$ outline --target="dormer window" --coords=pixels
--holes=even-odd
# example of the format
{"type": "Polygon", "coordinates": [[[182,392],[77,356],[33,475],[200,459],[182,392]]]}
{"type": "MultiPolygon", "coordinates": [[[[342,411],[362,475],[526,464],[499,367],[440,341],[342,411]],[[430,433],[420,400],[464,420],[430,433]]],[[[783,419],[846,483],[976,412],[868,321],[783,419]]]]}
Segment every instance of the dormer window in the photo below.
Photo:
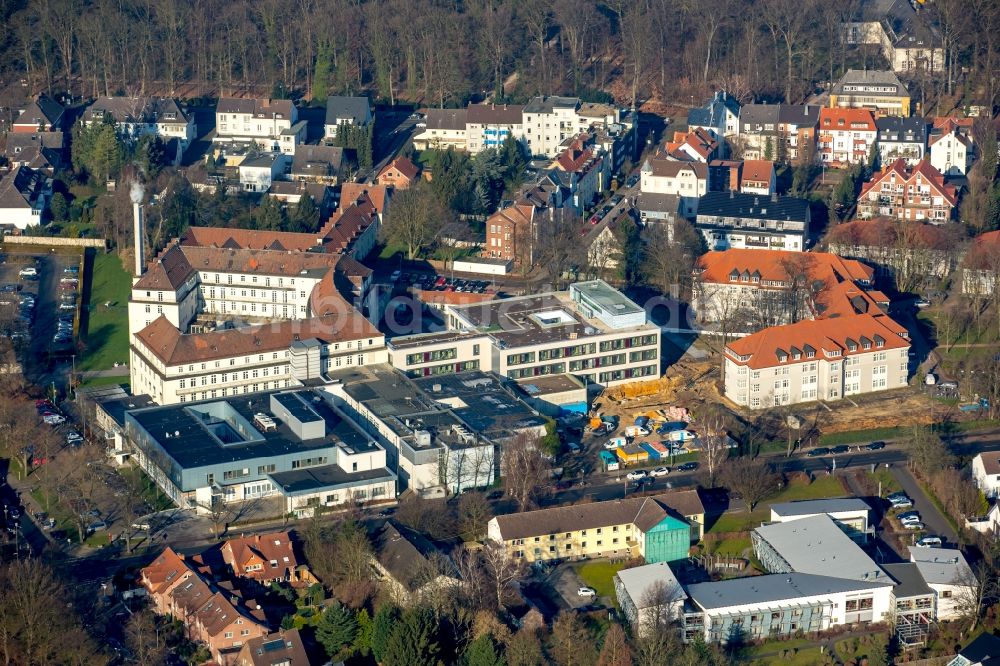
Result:
{"type": "Polygon", "coordinates": [[[780,363],[786,362],[788,358],[788,353],[782,349],[778,348],[775,353],[777,358],[780,363]]]}
{"type": "Polygon", "coordinates": [[[849,352],[855,352],[858,348],[858,344],[852,339],[848,338],[846,341],[847,347],[849,352]]]}
{"type": "Polygon", "coordinates": [[[875,342],[877,348],[881,348],[884,346],[885,340],[880,336],[876,335],[874,338],[875,342]]]}

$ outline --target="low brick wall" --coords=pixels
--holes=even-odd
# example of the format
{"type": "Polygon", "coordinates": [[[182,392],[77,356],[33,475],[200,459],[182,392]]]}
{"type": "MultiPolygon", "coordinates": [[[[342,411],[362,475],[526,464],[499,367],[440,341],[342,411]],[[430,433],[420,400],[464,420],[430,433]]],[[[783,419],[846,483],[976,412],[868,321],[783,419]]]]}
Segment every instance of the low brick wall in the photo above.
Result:
{"type": "Polygon", "coordinates": [[[12,236],[8,235],[3,237],[2,242],[7,245],[47,247],[72,247],[105,249],[107,245],[106,239],[89,238],[75,238],[53,237],[29,236],[12,236]]]}

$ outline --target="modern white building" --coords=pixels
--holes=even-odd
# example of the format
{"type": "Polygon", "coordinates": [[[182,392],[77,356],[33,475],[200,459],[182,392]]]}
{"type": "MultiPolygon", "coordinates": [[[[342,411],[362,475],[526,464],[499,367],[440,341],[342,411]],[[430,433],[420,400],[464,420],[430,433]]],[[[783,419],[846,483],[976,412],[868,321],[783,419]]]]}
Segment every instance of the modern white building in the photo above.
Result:
{"type": "Polygon", "coordinates": [[[263,193],[269,190],[273,182],[282,178],[286,172],[289,162],[285,154],[272,152],[247,156],[239,165],[239,178],[242,191],[256,193],[263,193]]]}
{"type": "Polygon", "coordinates": [[[794,572],[756,576],[687,585],[686,591],[693,608],[686,611],[683,617],[684,640],[690,640],[700,633],[707,642],[725,643],[792,635],[798,632],[816,632],[843,625],[865,624],[887,620],[891,616],[893,583],[886,575],[880,580],[865,581],[829,575],[794,572]]]}
{"type": "Polygon", "coordinates": [[[611,386],[660,376],[660,328],[648,321],[646,311],[602,280],[571,284],[568,292],[554,292],[460,306],[446,305],[445,316],[448,332],[399,337],[390,340],[390,357],[395,367],[411,375],[430,375],[463,369],[478,369],[516,380],[569,373],[589,384],[611,386]]]}
{"type": "Polygon", "coordinates": [[[680,201],[679,213],[685,217],[692,218],[697,214],[699,198],[708,192],[708,165],[702,162],[687,162],[657,157],[645,160],[640,171],[640,189],[643,194],[675,195],[680,201]]]}
{"type": "Polygon", "coordinates": [[[105,97],[101,96],[84,111],[83,122],[88,125],[108,118],[113,121],[120,136],[127,140],[133,140],[145,135],[157,136],[166,141],[174,138],[179,142],[181,154],[196,137],[197,130],[193,117],[185,113],[174,99],[158,97],[131,97],[123,96],[105,97]]]}
{"type": "MultiPolygon", "coordinates": [[[[216,110],[216,134],[213,138],[213,142],[222,143],[257,143],[264,151],[288,151],[287,140],[283,143],[281,139],[283,132],[291,132],[298,121],[297,107],[289,100],[220,98],[216,110]]],[[[304,132],[304,126],[299,131],[304,132]]]]}
{"type": "Polygon", "coordinates": [[[997,498],[1000,494],[1000,451],[989,451],[979,453],[972,459],[972,476],[977,486],[987,498],[997,498]]]}
{"type": "Polygon", "coordinates": [[[916,566],[925,582],[935,593],[935,615],[937,620],[952,620],[962,617],[968,606],[968,600],[974,595],[973,591],[978,583],[976,577],[966,559],[960,550],[953,548],[910,548],[911,560],[916,566]]]}
{"type": "Polygon", "coordinates": [[[613,581],[620,609],[636,632],[640,634],[645,634],[682,618],[684,605],[687,596],[666,561],[621,570],[615,575],[613,581]]]}
{"type": "Polygon", "coordinates": [[[40,171],[24,166],[17,166],[0,179],[0,226],[13,227],[22,230],[42,224],[52,195],[52,183],[50,178],[40,171]]]}
{"type": "Polygon", "coordinates": [[[424,495],[438,495],[446,491],[452,493],[490,485],[500,476],[500,449],[503,443],[523,432],[538,436],[544,435],[546,420],[528,407],[496,376],[476,371],[463,372],[412,380],[388,365],[356,366],[329,373],[330,384],[323,389],[334,396],[336,402],[384,446],[388,454],[388,465],[399,477],[400,487],[424,495]]]}
{"type": "Polygon", "coordinates": [[[724,393],[728,399],[739,405],[755,409],[820,400],[837,400],[848,396],[903,387],[907,385],[909,340],[905,329],[885,315],[856,314],[831,319],[809,320],[768,328],[726,344],[724,356],[724,393]]]}
{"type": "Polygon", "coordinates": [[[902,159],[910,166],[914,166],[924,158],[927,147],[927,121],[919,116],[905,118],[892,116],[876,118],[876,125],[878,133],[878,148],[882,165],[890,164],[898,159],[902,159]]]}
{"type": "Polygon", "coordinates": [[[385,450],[332,404],[332,400],[321,391],[293,390],[168,406],[153,406],[125,412],[125,433],[135,461],[178,506],[209,514],[218,504],[252,500],[278,495],[284,495],[288,513],[308,518],[320,506],[329,507],[396,498],[395,475],[386,468],[385,450]]]}
{"type": "Polygon", "coordinates": [[[772,523],[785,523],[821,515],[825,515],[833,519],[852,539],[863,542],[873,533],[873,527],[869,522],[871,508],[862,499],[854,497],[806,500],[770,504],[772,523]]]}

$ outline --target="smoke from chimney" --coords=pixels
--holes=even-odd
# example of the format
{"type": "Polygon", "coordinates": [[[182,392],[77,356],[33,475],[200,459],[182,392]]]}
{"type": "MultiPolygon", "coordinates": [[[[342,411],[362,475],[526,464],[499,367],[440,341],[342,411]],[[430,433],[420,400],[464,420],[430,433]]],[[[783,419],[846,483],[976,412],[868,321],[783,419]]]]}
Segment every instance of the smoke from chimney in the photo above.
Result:
{"type": "Polygon", "coordinates": [[[134,181],[131,186],[130,193],[130,199],[133,204],[139,204],[142,202],[144,195],[144,189],[141,183],[134,181]]]}

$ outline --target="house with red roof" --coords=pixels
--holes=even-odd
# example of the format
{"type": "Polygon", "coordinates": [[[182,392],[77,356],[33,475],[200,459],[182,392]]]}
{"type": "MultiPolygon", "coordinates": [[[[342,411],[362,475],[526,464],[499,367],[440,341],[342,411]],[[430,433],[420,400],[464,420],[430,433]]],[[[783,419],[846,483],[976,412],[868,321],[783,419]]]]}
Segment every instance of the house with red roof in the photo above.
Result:
{"type": "Polygon", "coordinates": [[[376,183],[399,190],[405,190],[414,184],[417,180],[419,176],[420,170],[411,160],[404,156],[399,156],[393,160],[380,171],[376,179],[376,183]]]}
{"type": "Polygon", "coordinates": [[[912,167],[908,167],[905,160],[901,158],[886,166],[863,185],[858,201],[858,215],[863,219],[882,216],[908,221],[927,221],[937,225],[949,222],[958,203],[957,189],[953,186],[946,184],[943,175],[926,160],[922,160],[912,167]]]}
{"type": "Polygon", "coordinates": [[[609,188],[611,177],[610,161],[608,153],[594,141],[594,135],[587,133],[582,133],[569,142],[565,148],[550,165],[551,168],[566,175],[561,182],[568,187],[569,193],[568,202],[579,214],[587,209],[599,195],[609,188]]]}
{"type": "Polygon", "coordinates": [[[752,331],[808,319],[826,319],[863,313],[880,314],[888,299],[881,292],[873,291],[875,270],[864,263],[823,252],[799,252],[749,248],[711,251],[700,257],[693,273],[693,301],[698,321],[707,325],[726,324],[729,332],[752,331]]]}
{"type": "Polygon", "coordinates": [[[776,193],[776,174],[773,160],[746,160],[741,164],[739,190],[744,193],[755,194],[761,194],[769,196],[776,193]]]}
{"type": "Polygon", "coordinates": [[[688,132],[675,132],[673,140],[665,144],[664,151],[670,158],[682,161],[693,161],[707,163],[714,159],[720,158],[721,143],[703,128],[696,128],[688,132]]]}
{"type": "Polygon", "coordinates": [[[240,578],[248,578],[265,585],[275,582],[302,583],[310,583],[315,581],[305,564],[299,564],[295,546],[288,531],[284,531],[230,539],[224,542],[221,548],[222,559],[232,571],[233,576],[240,578]]]}
{"type": "Polygon", "coordinates": [[[818,151],[823,163],[833,166],[845,166],[864,162],[868,159],[872,146],[876,144],[878,132],[875,116],[871,110],[858,108],[823,108],[820,112],[818,134],[818,151]]]}
{"type": "Polygon", "coordinates": [[[771,327],[728,343],[724,353],[724,395],[733,402],[752,410],[819,400],[835,401],[845,397],[907,386],[909,341],[906,329],[881,312],[800,321],[792,324],[771,327]]]}

